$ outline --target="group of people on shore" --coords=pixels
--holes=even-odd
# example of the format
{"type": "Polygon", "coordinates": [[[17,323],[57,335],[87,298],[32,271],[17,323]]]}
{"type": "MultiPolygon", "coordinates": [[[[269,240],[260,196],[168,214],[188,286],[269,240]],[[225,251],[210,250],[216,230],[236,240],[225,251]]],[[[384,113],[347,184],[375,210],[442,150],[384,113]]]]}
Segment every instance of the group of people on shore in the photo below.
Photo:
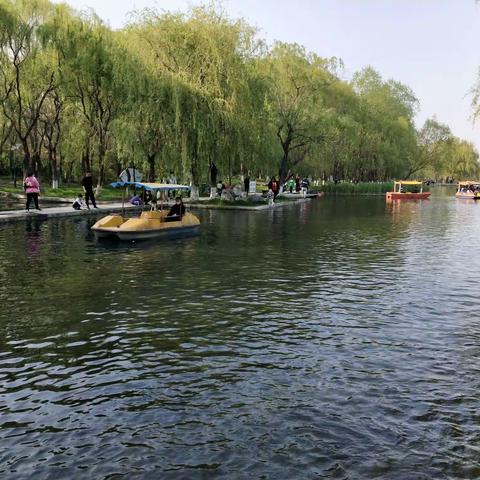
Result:
{"type": "Polygon", "coordinates": [[[300,193],[302,189],[304,189],[308,190],[310,183],[307,177],[302,179],[299,175],[294,176],[296,177],[290,177],[287,181],[284,189],[285,191],[289,191],[291,194],[295,190],[296,193],[300,193]]]}
{"type": "Polygon", "coordinates": [[[85,201],[81,192],[74,201],[72,207],[76,210],[86,209],[90,209],[89,201],[91,201],[94,209],[98,208],[96,204],[95,195],[93,189],[93,179],[91,171],[87,171],[81,182],[85,196],[85,201]]]}
{"type": "MultiPolygon", "coordinates": [[[[93,208],[97,208],[95,196],[93,188],[93,179],[91,171],[87,171],[81,181],[81,185],[83,189],[83,194],[80,192],[71,205],[74,210],[90,209],[90,202],[93,208]]],[[[37,210],[41,210],[39,205],[40,183],[32,171],[28,171],[24,180],[23,185],[26,196],[26,210],[29,212],[32,201],[37,210]]],[[[283,186],[284,191],[300,193],[302,189],[308,190],[309,186],[309,181],[305,178],[302,180],[299,175],[289,178],[283,186]]],[[[133,196],[130,201],[131,204],[141,206],[156,203],[156,199],[152,197],[151,192],[143,190],[142,192],[133,196]]],[[[268,192],[274,201],[280,192],[280,184],[273,175],[268,184],[268,192]]],[[[226,188],[224,183],[220,181],[216,185],[217,189],[217,193],[220,197],[226,188]]],[[[245,192],[249,191],[250,176],[245,176],[244,183],[245,192]]],[[[211,173],[212,181],[216,181],[217,170],[214,164],[214,168],[211,173]]],[[[176,183],[176,179],[172,173],[169,179],[169,183],[176,183]]],[[[180,197],[176,197],[176,206],[179,199],[182,206],[184,205],[180,197]]]]}
{"type": "MultiPolygon", "coordinates": [[[[82,193],[79,194],[72,204],[72,206],[75,210],[86,209],[90,209],[90,201],[94,209],[98,208],[96,204],[95,196],[93,188],[93,181],[92,172],[87,171],[81,182],[85,196],[85,200],[82,193]]],[[[30,207],[33,201],[36,210],[41,211],[39,204],[40,187],[40,183],[32,170],[28,170],[23,181],[23,188],[26,195],[26,211],[30,212],[30,207]]]]}
{"type": "MultiPolygon", "coordinates": [[[[286,182],[283,187],[283,191],[288,191],[292,194],[295,189],[295,193],[299,193],[303,190],[308,191],[310,183],[307,178],[301,179],[299,175],[294,176],[290,177],[286,182]]],[[[280,183],[276,179],[276,177],[272,177],[268,185],[269,192],[273,192],[272,193],[274,201],[280,192],[280,183]]]]}

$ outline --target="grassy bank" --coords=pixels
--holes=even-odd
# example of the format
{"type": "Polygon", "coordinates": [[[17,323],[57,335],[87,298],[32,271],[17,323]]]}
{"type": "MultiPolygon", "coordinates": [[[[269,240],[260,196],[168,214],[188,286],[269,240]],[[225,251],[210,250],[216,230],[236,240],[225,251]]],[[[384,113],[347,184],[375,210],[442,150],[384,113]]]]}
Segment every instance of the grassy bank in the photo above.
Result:
{"type": "MultiPolygon", "coordinates": [[[[50,198],[67,198],[71,199],[76,197],[79,193],[83,193],[82,187],[76,184],[72,184],[68,185],[63,185],[57,189],[53,189],[48,186],[41,186],[41,197],[50,198]]],[[[100,193],[97,197],[99,200],[108,201],[116,201],[121,200],[122,196],[121,190],[116,190],[110,187],[103,187],[100,193]]],[[[24,192],[22,187],[20,186],[14,187],[13,184],[1,182],[0,185],[0,191],[9,194],[23,194],[24,192]]],[[[18,183],[21,185],[21,181],[18,183]]]]}
{"type": "Polygon", "coordinates": [[[310,189],[314,192],[324,192],[325,194],[336,195],[376,195],[384,194],[388,191],[393,190],[393,182],[389,182],[353,183],[345,182],[339,183],[329,182],[310,189]]]}

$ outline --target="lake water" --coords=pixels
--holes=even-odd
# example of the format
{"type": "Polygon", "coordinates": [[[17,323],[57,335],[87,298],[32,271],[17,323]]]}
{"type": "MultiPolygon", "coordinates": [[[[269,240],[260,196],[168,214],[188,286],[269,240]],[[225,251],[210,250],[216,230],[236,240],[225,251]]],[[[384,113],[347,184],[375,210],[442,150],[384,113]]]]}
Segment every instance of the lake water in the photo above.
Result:
{"type": "Polygon", "coordinates": [[[144,244],[96,243],[88,230],[94,220],[84,218],[0,226],[0,479],[209,479],[214,478],[237,479],[476,479],[480,477],[480,305],[478,275],[480,268],[480,204],[456,200],[444,193],[427,201],[387,205],[383,197],[327,198],[265,212],[200,211],[202,224],[200,237],[144,244]]]}

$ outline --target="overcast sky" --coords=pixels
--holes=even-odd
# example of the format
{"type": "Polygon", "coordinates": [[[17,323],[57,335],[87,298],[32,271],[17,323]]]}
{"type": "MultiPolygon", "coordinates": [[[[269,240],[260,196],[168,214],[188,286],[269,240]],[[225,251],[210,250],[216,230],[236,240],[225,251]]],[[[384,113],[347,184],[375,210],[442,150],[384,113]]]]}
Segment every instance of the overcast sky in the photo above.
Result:
{"type": "MultiPolygon", "coordinates": [[[[321,56],[338,56],[345,62],[345,77],[349,79],[353,72],[371,64],[385,78],[393,78],[410,86],[419,99],[421,108],[416,122],[420,126],[426,118],[436,115],[438,120],[448,124],[456,135],[473,141],[480,151],[480,121],[473,126],[470,90],[475,84],[480,63],[480,5],[472,0],[235,0],[225,0],[222,7],[233,17],[242,17],[259,29],[260,36],[271,42],[275,40],[300,43],[321,56]]],[[[114,28],[121,27],[128,18],[128,12],[146,7],[155,7],[161,10],[187,10],[188,6],[206,3],[201,1],[167,0],[67,0],[68,4],[79,10],[93,8],[99,16],[114,28]]]]}

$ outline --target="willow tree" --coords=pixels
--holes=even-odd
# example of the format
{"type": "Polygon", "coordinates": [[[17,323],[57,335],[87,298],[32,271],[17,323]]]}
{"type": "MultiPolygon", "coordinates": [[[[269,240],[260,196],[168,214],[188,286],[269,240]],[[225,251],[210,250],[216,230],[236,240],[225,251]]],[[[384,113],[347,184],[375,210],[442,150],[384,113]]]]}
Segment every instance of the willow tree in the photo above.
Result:
{"type": "Polygon", "coordinates": [[[220,12],[206,7],[192,9],[188,14],[160,14],[154,11],[145,11],[138,15],[135,21],[129,28],[134,41],[130,42],[130,49],[143,58],[146,64],[158,78],[169,77],[175,84],[174,106],[175,112],[175,128],[174,137],[178,139],[186,175],[191,177],[193,184],[198,185],[207,175],[210,167],[214,162],[220,170],[226,171],[239,168],[243,154],[242,147],[247,144],[244,137],[250,129],[244,124],[254,117],[245,113],[245,100],[248,95],[249,79],[245,63],[253,55],[256,45],[253,39],[253,30],[241,21],[231,21],[220,12]]]}
{"type": "MultiPolygon", "coordinates": [[[[65,83],[65,88],[84,121],[84,146],[85,154],[89,156],[91,143],[94,143],[98,169],[98,178],[97,191],[105,180],[106,156],[108,149],[112,146],[111,129],[123,99],[122,79],[119,77],[120,67],[125,60],[125,53],[114,40],[112,32],[96,17],[90,18],[78,18],[66,25],[62,35],[61,50],[63,58],[63,76],[65,83]]],[[[85,162],[90,164],[90,159],[85,162]]]]}
{"type": "Polygon", "coordinates": [[[369,66],[353,75],[352,84],[363,105],[359,121],[364,126],[365,134],[362,149],[359,153],[360,159],[369,160],[372,168],[369,180],[379,176],[379,169],[384,172],[382,176],[386,178],[397,175],[408,177],[417,171],[416,167],[418,159],[417,137],[414,122],[414,117],[418,107],[418,101],[411,89],[402,83],[392,80],[384,81],[379,73],[369,66]],[[368,138],[376,138],[375,142],[368,141],[368,138]]]}
{"type": "Polygon", "coordinates": [[[39,119],[39,124],[41,128],[41,134],[43,143],[47,151],[47,157],[51,175],[52,184],[54,188],[58,186],[60,173],[59,152],[59,147],[62,131],[62,117],[65,101],[59,89],[55,87],[47,99],[39,119]]]}
{"type": "Polygon", "coordinates": [[[434,172],[440,172],[443,168],[445,161],[445,156],[450,149],[446,148],[453,140],[453,134],[448,126],[439,122],[434,118],[427,119],[418,133],[418,141],[420,152],[415,163],[409,166],[409,171],[407,177],[417,172],[428,170],[428,166],[434,172]]]}
{"type": "Polygon", "coordinates": [[[22,146],[24,158],[24,169],[38,168],[38,140],[30,141],[35,134],[45,101],[54,89],[58,80],[58,69],[57,52],[51,39],[51,30],[44,28],[48,18],[54,12],[54,8],[49,2],[40,0],[0,0],[0,72],[0,84],[3,113],[15,135],[22,146]],[[37,154],[33,166],[31,156],[32,144],[37,154]]]}
{"type": "Polygon", "coordinates": [[[321,145],[326,139],[325,127],[332,119],[332,110],[327,100],[329,87],[338,79],[328,70],[329,62],[312,53],[307,53],[304,48],[295,44],[277,43],[263,60],[264,70],[269,80],[268,99],[268,107],[276,136],[282,150],[282,155],[278,165],[279,178],[281,183],[291,174],[293,169],[299,165],[321,145]]]}
{"type": "Polygon", "coordinates": [[[476,179],[480,172],[479,155],[472,143],[454,136],[448,126],[439,122],[435,119],[428,119],[422,128],[419,133],[419,140],[421,151],[421,156],[422,174],[430,177],[434,177],[437,180],[441,179],[450,180],[456,179],[461,180],[476,179]]]}
{"type": "Polygon", "coordinates": [[[444,168],[443,172],[445,177],[452,179],[477,179],[480,174],[479,154],[474,145],[470,142],[455,137],[452,142],[449,142],[448,148],[450,155],[448,155],[448,161],[444,163],[444,168]]]}
{"type": "Polygon", "coordinates": [[[135,166],[146,165],[148,172],[149,181],[155,181],[160,163],[162,154],[167,146],[172,143],[175,118],[174,105],[174,86],[168,78],[160,79],[153,76],[139,65],[132,63],[136,67],[127,83],[128,91],[119,119],[115,123],[115,134],[117,146],[121,157],[129,156],[135,159],[135,166]]]}

